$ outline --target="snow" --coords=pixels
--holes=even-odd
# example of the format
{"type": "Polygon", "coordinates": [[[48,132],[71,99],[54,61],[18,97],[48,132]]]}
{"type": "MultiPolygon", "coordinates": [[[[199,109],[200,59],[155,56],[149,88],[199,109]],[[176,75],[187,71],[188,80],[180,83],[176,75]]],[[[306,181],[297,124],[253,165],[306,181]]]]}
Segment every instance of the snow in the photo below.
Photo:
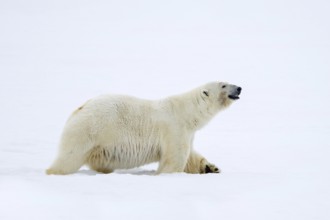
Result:
{"type": "Polygon", "coordinates": [[[329,220],[330,194],[330,140],[330,104],[328,100],[330,93],[330,39],[329,16],[330,3],[321,0],[309,1],[288,0],[268,1],[253,0],[249,1],[146,1],[81,1],[1,0],[0,5],[0,122],[0,219],[217,219],[301,219],[329,220]],[[241,98],[198,133],[195,139],[195,148],[209,160],[222,168],[222,174],[194,175],[180,173],[155,176],[156,164],[106,175],[94,172],[85,167],[75,174],[66,176],[46,176],[44,171],[54,159],[60,134],[67,118],[73,110],[90,98],[105,93],[122,93],[150,99],[155,99],[186,91],[202,84],[214,80],[226,81],[243,87],[241,98]]]}

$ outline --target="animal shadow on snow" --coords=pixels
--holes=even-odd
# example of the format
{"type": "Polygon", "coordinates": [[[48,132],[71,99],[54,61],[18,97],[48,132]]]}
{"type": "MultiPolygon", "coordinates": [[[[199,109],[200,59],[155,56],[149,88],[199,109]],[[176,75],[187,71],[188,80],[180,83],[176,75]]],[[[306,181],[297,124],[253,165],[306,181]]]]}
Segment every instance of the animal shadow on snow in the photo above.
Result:
{"type": "Polygon", "coordinates": [[[100,175],[105,175],[122,174],[140,175],[145,175],[152,176],[156,174],[156,171],[154,170],[146,170],[139,168],[133,168],[135,169],[121,170],[117,170],[112,173],[108,174],[105,174],[101,173],[91,170],[83,169],[76,172],[76,174],[81,175],[87,175],[91,176],[100,175]]]}

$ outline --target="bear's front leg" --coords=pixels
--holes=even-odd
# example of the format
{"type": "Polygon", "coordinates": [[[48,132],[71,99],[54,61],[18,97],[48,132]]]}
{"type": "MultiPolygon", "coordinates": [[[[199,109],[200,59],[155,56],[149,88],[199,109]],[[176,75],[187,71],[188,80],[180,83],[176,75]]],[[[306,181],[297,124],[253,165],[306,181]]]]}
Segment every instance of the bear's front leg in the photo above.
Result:
{"type": "Polygon", "coordinates": [[[163,150],[161,154],[161,158],[159,164],[158,171],[157,169],[157,174],[163,173],[167,173],[184,172],[185,167],[190,153],[190,146],[186,144],[182,144],[178,145],[171,145],[163,150]]]}
{"type": "Polygon", "coordinates": [[[191,151],[187,163],[185,167],[184,172],[189,173],[197,174],[214,173],[220,173],[220,169],[213,164],[209,162],[202,156],[196,152],[195,151],[191,151]]]}
{"type": "Polygon", "coordinates": [[[220,173],[220,169],[213,164],[209,162],[205,159],[203,161],[202,159],[200,173],[220,173]]]}

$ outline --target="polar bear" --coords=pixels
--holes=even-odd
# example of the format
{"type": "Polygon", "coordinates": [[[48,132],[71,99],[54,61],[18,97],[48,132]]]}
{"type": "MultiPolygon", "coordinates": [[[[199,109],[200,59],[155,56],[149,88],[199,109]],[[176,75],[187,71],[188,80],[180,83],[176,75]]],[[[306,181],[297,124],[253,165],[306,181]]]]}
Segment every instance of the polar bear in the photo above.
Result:
{"type": "Polygon", "coordinates": [[[90,100],[73,112],[66,124],[60,142],[58,156],[50,168],[46,170],[46,174],[56,174],[61,175],[75,173],[82,165],[87,165],[93,170],[103,173],[110,173],[117,169],[128,169],[154,162],[160,162],[156,174],[177,172],[196,173],[217,173],[221,171],[193,149],[193,141],[195,132],[204,126],[221,110],[229,106],[233,101],[238,99],[241,92],[241,87],[221,82],[211,82],[186,93],[154,101],[141,99],[133,97],[120,95],[103,95],[90,100]]]}

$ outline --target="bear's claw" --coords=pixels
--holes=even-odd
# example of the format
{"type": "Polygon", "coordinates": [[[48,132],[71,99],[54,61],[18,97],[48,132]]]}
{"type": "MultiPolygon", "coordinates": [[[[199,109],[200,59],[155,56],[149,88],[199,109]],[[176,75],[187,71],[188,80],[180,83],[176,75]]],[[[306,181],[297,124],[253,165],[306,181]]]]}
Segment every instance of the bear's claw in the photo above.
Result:
{"type": "Polygon", "coordinates": [[[219,167],[218,169],[214,164],[206,164],[204,169],[204,173],[220,173],[219,167]]]}

